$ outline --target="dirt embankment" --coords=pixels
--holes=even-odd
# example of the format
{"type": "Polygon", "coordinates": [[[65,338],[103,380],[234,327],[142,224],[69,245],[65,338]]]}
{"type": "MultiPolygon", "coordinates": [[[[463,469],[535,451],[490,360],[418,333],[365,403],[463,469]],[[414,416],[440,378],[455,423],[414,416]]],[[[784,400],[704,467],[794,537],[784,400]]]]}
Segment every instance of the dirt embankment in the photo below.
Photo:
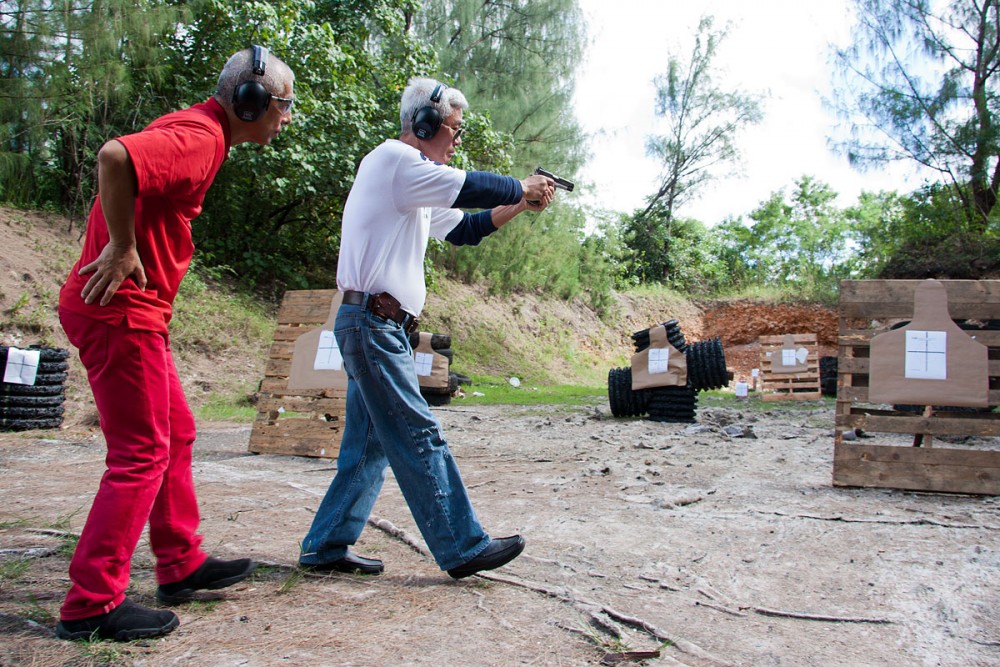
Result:
{"type": "MultiPolygon", "coordinates": [[[[603,384],[610,369],[626,365],[633,350],[630,334],[670,319],[677,319],[688,342],[720,337],[733,376],[748,376],[760,363],[756,339],[759,335],[814,332],[820,336],[821,354],[835,354],[837,321],[835,312],[815,305],[767,304],[750,300],[700,304],[672,295],[618,294],[610,317],[601,318],[580,300],[566,302],[543,299],[531,294],[496,296],[484,288],[443,281],[429,293],[422,329],[450,333],[456,342],[456,371],[532,377],[532,382],[603,384]],[[489,352],[479,367],[464,366],[460,347],[465,344],[489,352]]],[[[80,231],[63,218],[0,208],[0,339],[0,345],[24,346],[39,343],[60,347],[69,347],[55,314],[59,288],[80,251],[80,231]]],[[[177,364],[190,401],[195,407],[223,389],[242,386],[251,392],[263,376],[270,340],[244,341],[233,349],[207,355],[197,349],[179,352],[177,364]]],[[[67,389],[67,424],[96,425],[96,420],[82,368],[74,354],[67,389]]]]}

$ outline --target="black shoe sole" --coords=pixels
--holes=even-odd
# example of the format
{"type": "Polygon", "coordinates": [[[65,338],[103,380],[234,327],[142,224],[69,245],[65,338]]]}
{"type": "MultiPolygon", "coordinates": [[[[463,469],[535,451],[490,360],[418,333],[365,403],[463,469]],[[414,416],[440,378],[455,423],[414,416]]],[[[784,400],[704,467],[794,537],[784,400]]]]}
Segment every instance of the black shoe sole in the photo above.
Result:
{"type": "Polygon", "coordinates": [[[373,575],[380,575],[384,570],[384,565],[374,566],[345,565],[341,564],[308,564],[300,563],[299,566],[301,570],[317,573],[328,573],[335,572],[348,574],[373,575]]]}
{"type": "Polygon", "coordinates": [[[461,579],[475,574],[479,572],[498,568],[510,562],[523,552],[526,544],[523,539],[518,539],[515,543],[503,551],[499,552],[491,557],[495,561],[479,565],[474,564],[478,557],[473,559],[470,563],[448,570],[448,574],[455,579],[461,579]]]}
{"type": "Polygon", "coordinates": [[[56,627],[56,638],[72,641],[100,639],[111,639],[122,642],[159,637],[171,633],[179,624],[179,620],[176,616],[163,626],[152,628],[137,628],[118,631],[112,637],[102,636],[98,630],[68,632],[60,621],[56,627]]]}
{"type": "Polygon", "coordinates": [[[250,561],[248,567],[242,572],[236,575],[211,582],[201,587],[183,589],[170,594],[163,592],[159,587],[155,596],[158,602],[169,605],[183,603],[189,601],[193,598],[195,592],[199,590],[215,590],[222,589],[242,581],[250,576],[258,565],[254,561],[250,561]]]}

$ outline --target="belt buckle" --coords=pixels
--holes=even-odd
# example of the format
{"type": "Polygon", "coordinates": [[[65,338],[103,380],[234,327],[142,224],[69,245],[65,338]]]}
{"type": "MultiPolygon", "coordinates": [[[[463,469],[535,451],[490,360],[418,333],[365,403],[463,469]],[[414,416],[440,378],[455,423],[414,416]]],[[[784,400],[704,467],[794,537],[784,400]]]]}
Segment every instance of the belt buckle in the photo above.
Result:
{"type": "Polygon", "coordinates": [[[404,330],[408,335],[412,333],[417,330],[419,324],[419,320],[413,316],[407,315],[409,317],[409,321],[404,325],[404,330]]]}

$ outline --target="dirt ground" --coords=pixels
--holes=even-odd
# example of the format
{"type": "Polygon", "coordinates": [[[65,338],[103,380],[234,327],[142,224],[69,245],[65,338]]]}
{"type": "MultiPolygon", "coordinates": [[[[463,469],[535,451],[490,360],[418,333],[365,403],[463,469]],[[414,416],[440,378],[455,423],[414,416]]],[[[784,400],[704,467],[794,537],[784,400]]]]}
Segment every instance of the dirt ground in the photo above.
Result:
{"type": "MultiPolygon", "coordinates": [[[[298,546],[334,470],[329,459],[247,454],[249,427],[203,423],[195,464],[207,548],[221,557],[252,556],[264,565],[252,580],[177,609],[182,625],[167,638],[130,644],[75,644],[52,640],[54,620],[67,585],[66,535],[79,531],[104,464],[100,433],[0,435],[0,549],[17,549],[27,566],[12,577],[9,554],[0,584],[0,665],[126,664],[147,665],[580,665],[640,662],[653,665],[934,665],[968,667],[1000,664],[1000,564],[997,498],[832,487],[831,480],[833,407],[828,401],[769,408],[753,398],[742,407],[717,407],[702,399],[696,425],[612,418],[604,405],[578,408],[464,407],[457,402],[437,409],[483,524],[495,535],[522,533],[529,547],[514,563],[487,575],[454,582],[428,556],[394,481],[390,478],[356,550],[387,562],[383,576],[303,576],[294,568],[298,546]]],[[[149,549],[144,542],[137,551],[130,595],[154,605],[149,549]]],[[[998,447],[995,441],[966,441],[959,446],[998,447]]]]}

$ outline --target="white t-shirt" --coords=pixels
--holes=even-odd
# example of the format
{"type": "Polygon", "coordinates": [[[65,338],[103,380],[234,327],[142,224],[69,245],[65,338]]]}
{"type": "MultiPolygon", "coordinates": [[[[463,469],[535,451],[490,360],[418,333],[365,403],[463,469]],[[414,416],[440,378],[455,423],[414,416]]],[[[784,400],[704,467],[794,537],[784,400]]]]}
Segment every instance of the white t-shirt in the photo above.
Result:
{"type": "Polygon", "coordinates": [[[403,309],[415,316],[421,313],[426,297],[423,261],[429,237],[443,239],[462,219],[463,211],[451,208],[465,182],[466,172],[430,160],[417,149],[395,139],[389,139],[373,150],[362,160],[344,208],[337,276],[338,289],[375,293],[388,292],[398,299],[403,309]]]}

